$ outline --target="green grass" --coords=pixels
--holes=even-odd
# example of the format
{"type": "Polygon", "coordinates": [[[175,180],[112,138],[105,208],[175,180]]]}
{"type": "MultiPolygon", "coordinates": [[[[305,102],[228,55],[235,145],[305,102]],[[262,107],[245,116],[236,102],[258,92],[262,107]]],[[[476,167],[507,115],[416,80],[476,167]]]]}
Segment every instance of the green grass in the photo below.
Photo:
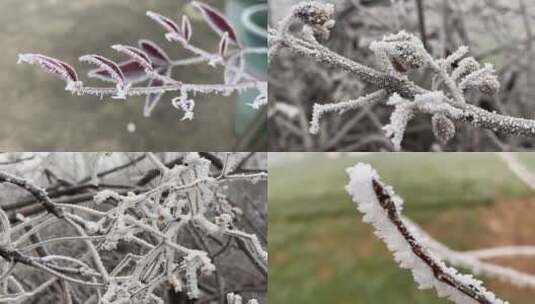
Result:
{"type": "MultiPolygon", "coordinates": [[[[310,153],[305,159],[271,166],[268,186],[269,236],[270,270],[269,275],[269,303],[450,303],[444,300],[438,300],[434,291],[418,291],[410,273],[399,269],[382,243],[374,237],[371,228],[361,222],[361,218],[343,187],[348,182],[344,169],[360,161],[370,163],[376,168],[385,182],[393,185],[397,193],[405,199],[404,213],[432,232],[448,245],[461,250],[477,248],[478,239],[485,230],[478,216],[483,209],[491,208],[495,201],[526,197],[531,193],[514,175],[510,173],[496,155],[487,153],[454,154],[382,153],[328,159],[318,154],[310,153]]],[[[535,153],[521,158],[531,166],[535,166],[535,153]]],[[[522,303],[523,298],[515,298],[513,303],[522,303]]]]}

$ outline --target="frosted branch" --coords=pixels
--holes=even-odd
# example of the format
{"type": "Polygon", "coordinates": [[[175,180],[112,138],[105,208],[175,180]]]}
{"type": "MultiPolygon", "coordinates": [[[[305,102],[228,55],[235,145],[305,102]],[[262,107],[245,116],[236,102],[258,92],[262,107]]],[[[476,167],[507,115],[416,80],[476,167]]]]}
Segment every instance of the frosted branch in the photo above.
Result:
{"type": "MultiPolygon", "coordinates": [[[[225,289],[212,291],[201,286],[205,277],[221,276],[221,269],[217,274],[215,251],[239,250],[249,257],[251,269],[259,269],[258,274],[263,282],[267,279],[268,252],[255,234],[240,230],[239,223],[244,214],[242,210],[228,201],[227,196],[238,179],[255,183],[268,177],[264,170],[254,170],[250,173],[242,168],[242,161],[236,166],[228,163],[228,158],[242,159],[228,154],[226,165],[221,165],[223,161],[208,153],[214,159],[207,159],[196,153],[185,153],[178,162],[164,163],[157,154],[146,153],[147,163],[162,173],[160,178],[153,178],[152,187],[137,191],[116,191],[109,189],[89,193],[90,202],[83,206],[56,202],[40,188],[27,180],[0,172],[1,182],[9,182],[25,189],[35,196],[45,212],[29,217],[19,216],[13,227],[8,215],[0,208],[0,288],[10,285],[0,297],[0,303],[12,303],[16,301],[26,301],[44,291],[40,288],[31,292],[10,287],[18,280],[20,274],[15,270],[22,264],[32,271],[40,272],[48,276],[47,286],[55,282],[68,283],[79,288],[87,289],[98,295],[99,304],[138,303],[142,304],[164,303],[161,297],[162,287],[169,286],[189,299],[208,299],[215,294],[225,298],[225,289]],[[63,253],[48,254],[46,248],[50,245],[82,243],[83,252],[69,255],[70,251],[63,253]],[[69,234],[41,240],[34,237],[54,226],[61,227],[61,231],[69,234]],[[198,246],[178,236],[191,231],[204,242],[209,241],[209,246],[198,246]],[[230,247],[222,245],[220,238],[235,239],[239,245],[230,247]],[[121,258],[117,264],[110,264],[107,253],[121,258]],[[35,252],[44,252],[36,257],[35,252]]],[[[234,295],[234,303],[240,303],[241,297],[234,295]]],[[[257,304],[257,300],[249,300],[248,304],[257,304]]]]}
{"type": "Polygon", "coordinates": [[[351,181],[345,188],[357,205],[358,210],[364,214],[363,221],[374,226],[377,236],[384,241],[388,248],[394,255],[401,268],[410,269],[415,280],[422,289],[434,288],[440,297],[447,297],[455,303],[506,303],[484,288],[481,282],[468,275],[461,274],[453,268],[446,266],[430,248],[424,246],[418,234],[407,225],[401,215],[403,201],[395,195],[392,188],[383,184],[375,170],[369,165],[360,163],[353,167],[346,169],[351,181]]]}
{"type": "MultiPolygon", "coordinates": [[[[410,102],[417,101],[421,95],[436,94],[442,96],[426,106],[424,111],[417,105],[396,107],[391,118],[392,122],[399,122],[401,111],[408,112],[410,107],[414,114],[421,112],[431,115],[431,124],[435,135],[439,142],[444,145],[455,135],[455,121],[461,121],[476,127],[492,130],[493,132],[520,136],[535,136],[535,120],[519,118],[489,112],[477,106],[469,104],[466,98],[466,93],[471,90],[478,90],[481,94],[494,95],[499,91],[500,85],[494,67],[490,64],[481,65],[474,57],[466,57],[469,51],[468,47],[462,46],[446,58],[434,58],[427,52],[419,38],[405,31],[385,36],[380,40],[371,43],[370,48],[375,54],[380,70],[374,69],[337,54],[320,43],[327,38],[334,23],[334,9],[332,5],[316,1],[304,1],[294,6],[275,28],[270,29],[270,58],[286,50],[299,56],[308,57],[327,66],[347,72],[349,76],[360,80],[391,96],[395,94],[410,102]],[[431,91],[411,81],[409,71],[427,68],[440,79],[431,91]],[[291,31],[290,26],[296,24],[301,26],[297,30],[291,31]],[[447,113],[439,113],[443,108],[447,106],[451,108],[447,113]]],[[[326,112],[344,109],[342,105],[347,104],[349,109],[355,109],[361,98],[347,102],[324,105],[315,104],[312,113],[312,119],[309,131],[313,134],[318,134],[320,117],[326,112]],[[335,104],[340,104],[340,109],[335,104]]],[[[406,128],[406,123],[392,123],[384,128],[387,137],[391,138],[395,147],[401,149],[400,143],[406,128]]]]}

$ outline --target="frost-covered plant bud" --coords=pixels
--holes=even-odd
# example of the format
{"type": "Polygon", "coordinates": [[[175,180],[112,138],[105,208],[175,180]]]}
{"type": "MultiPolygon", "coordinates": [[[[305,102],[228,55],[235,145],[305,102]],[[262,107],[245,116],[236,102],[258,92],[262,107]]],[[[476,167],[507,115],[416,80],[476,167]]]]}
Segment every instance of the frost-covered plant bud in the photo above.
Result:
{"type": "Polygon", "coordinates": [[[317,2],[318,1],[311,1],[309,2],[301,3],[294,6],[293,10],[293,14],[295,18],[296,18],[305,24],[310,26],[317,31],[323,41],[324,40],[328,39],[330,34],[330,30],[334,25],[336,21],[332,19],[334,12],[334,6],[333,4],[317,2]]]}
{"type": "Polygon", "coordinates": [[[483,77],[482,78],[479,83],[478,88],[480,91],[482,93],[490,96],[495,94],[499,91],[500,85],[496,75],[490,75],[490,74],[483,77]]]}
{"type": "Polygon", "coordinates": [[[442,145],[444,145],[450,141],[454,137],[455,133],[455,126],[453,122],[443,114],[439,113],[432,116],[432,127],[435,137],[439,140],[442,145]]]}
{"type": "Polygon", "coordinates": [[[394,51],[392,55],[392,59],[397,62],[401,66],[401,70],[412,70],[422,68],[425,64],[425,53],[420,50],[416,45],[409,42],[400,42],[395,45],[394,51]]]}
{"type": "Polygon", "coordinates": [[[401,69],[409,70],[422,68],[426,63],[426,58],[427,58],[425,49],[419,38],[403,31],[395,35],[385,37],[384,41],[388,42],[392,44],[392,49],[390,49],[390,53],[391,59],[396,61],[401,67],[401,69]]]}
{"type": "Polygon", "coordinates": [[[420,39],[415,36],[404,31],[402,31],[397,34],[385,36],[382,41],[372,43],[371,48],[376,54],[386,54],[391,63],[393,68],[398,72],[405,73],[411,70],[415,70],[424,67],[427,63],[427,53],[420,39]]]}
{"type": "Polygon", "coordinates": [[[483,68],[469,74],[463,78],[459,85],[460,89],[463,90],[470,88],[476,88],[482,93],[487,95],[491,95],[495,94],[499,91],[500,85],[494,67],[490,64],[486,64],[483,68]]]}
{"type": "Polygon", "coordinates": [[[322,26],[326,23],[331,21],[332,16],[334,12],[334,8],[333,4],[325,4],[320,2],[314,1],[309,1],[311,2],[301,3],[295,6],[294,11],[294,16],[298,18],[306,24],[314,26],[322,26]]]}
{"type": "Polygon", "coordinates": [[[452,79],[455,81],[459,80],[476,71],[480,69],[481,66],[474,57],[469,57],[462,59],[459,63],[457,68],[452,72],[452,79]]]}

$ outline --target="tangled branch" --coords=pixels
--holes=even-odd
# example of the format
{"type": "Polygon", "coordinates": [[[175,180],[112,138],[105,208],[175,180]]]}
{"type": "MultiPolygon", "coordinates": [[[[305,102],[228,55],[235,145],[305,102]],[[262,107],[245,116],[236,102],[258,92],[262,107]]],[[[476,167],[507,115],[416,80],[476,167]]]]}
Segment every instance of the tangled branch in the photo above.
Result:
{"type": "MultiPolygon", "coordinates": [[[[85,303],[113,304],[132,303],[164,303],[161,289],[169,285],[173,291],[189,299],[201,299],[216,293],[221,300],[228,296],[229,303],[242,304],[242,299],[221,285],[221,269],[217,259],[236,242],[263,279],[267,279],[268,253],[256,234],[243,231],[236,226],[243,214],[242,210],[228,199],[229,191],[238,179],[252,184],[267,179],[266,171],[243,172],[241,163],[246,158],[226,157],[221,168],[214,166],[212,161],[195,153],[188,154],[170,167],[150,152],[147,159],[151,161],[158,171],[158,175],[150,179],[154,186],[137,191],[117,191],[111,188],[89,193],[92,203],[85,205],[61,203],[50,198],[43,189],[25,179],[0,172],[1,181],[12,183],[29,191],[35,196],[45,212],[24,216],[17,214],[18,221],[11,221],[5,211],[0,208],[0,303],[24,303],[54,284],[61,283],[68,298],[79,297],[79,292],[73,292],[72,288],[87,288],[95,290],[85,303]],[[50,276],[34,290],[28,290],[16,270],[19,264],[50,276]],[[71,255],[67,252],[55,253],[46,252],[51,244],[68,243],[81,242],[87,249],[78,255],[71,255]],[[63,235],[41,240],[39,234],[51,226],[60,227],[63,235]],[[216,277],[217,291],[201,282],[208,277],[216,277]],[[116,263],[109,263],[109,255],[121,257],[116,263]],[[184,239],[188,234],[195,246],[188,246],[184,239]]],[[[250,299],[249,304],[259,303],[250,299]]],[[[147,175],[140,179],[147,181],[147,175]]]]}

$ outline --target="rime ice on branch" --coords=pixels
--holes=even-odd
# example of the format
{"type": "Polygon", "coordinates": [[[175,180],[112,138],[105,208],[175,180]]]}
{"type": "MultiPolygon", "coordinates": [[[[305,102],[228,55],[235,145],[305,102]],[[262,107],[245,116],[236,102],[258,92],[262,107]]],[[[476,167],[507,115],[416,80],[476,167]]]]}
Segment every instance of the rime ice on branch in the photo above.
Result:
{"type": "Polygon", "coordinates": [[[192,44],[193,28],[187,16],[183,16],[180,26],[170,19],[155,12],[147,12],[147,16],[152,19],[166,31],[165,37],[168,41],[177,43],[192,54],[191,58],[174,60],[154,42],[142,39],[138,43],[139,48],[119,44],[111,46],[113,49],[127,56],[128,60],[118,63],[99,55],[87,55],[79,57],[80,61],[95,64],[100,68],[89,71],[88,76],[107,82],[115,83],[115,87],[89,87],[79,80],[75,69],[63,61],[40,54],[19,54],[19,61],[38,65],[44,70],[55,75],[66,82],[66,91],[79,95],[88,94],[101,97],[110,96],[115,99],[125,99],[130,96],[145,95],[144,116],[149,116],[165,92],[177,92],[181,96],[172,99],[171,105],[178,110],[184,112],[183,119],[193,120],[194,99],[191,97],[197,94],[218,94],[226,96],[235,92],[239,93],[252,88],[258,91],[257,97],[249,104],[256,110],[267,103],[267,81],[260,80],[245,71],[245,55],[252,53],[268,53],[266,48],[246,48],[240,42],[237,33],[223,14],[206,4],[195,1],[191,3],[201,11],[206,23],[220,36],[219,46],[216,52],[205,50],[192,44]],[[220,67],[224,70],[224,81],[219,84],[204,84],[188,83],[171,78],[174,67],[206,63],[215,68],[220,67]],[[139,83],[146,83],[146,86],[133,86],[139,83]]]}
{"type": "Polygon", "coordinates": [[[350,194],[358,209],[363,215],[363,221],[374,226],[376,235],[385,242],[388,248],[393,254],[400,267],[411,270],[414,279],[421,289],[434,288],[440,297],[447,297],[454,302],[460,304],[478,303],[493,304],[503,304],[507,303],[497,298],[494,294],[483,287],[482,282],[475,279],[470,275],[461,274],[456,269],[449,267],[434,254],[431,249],[424,246],[417,232],[409,226],[401,216],[403,202],[401,198],[395,195],[392,188],[382,183],[378,174],[370,165],[360,163],[347,169],[350,181],[345,190],[350,194]]]}
{"type": "MultiPolygon", "coordinates": [[[[0,208],[0,284],[5,292],[0,292],[0,303],[13,303],[30,299],[57,281],[66,286],[90,288],[95,296],[87,302],[106,304],[138,303],[142,304],[165,303],[160,294],[163,286],[170,286],[177,293],[182,293],[190,299],[208,299],[215,293],[221,299],[227,298],[229,303],[242,304],[241,296],[226,292],[221,282],[213,291],[200,284],[208,277],[215,276],[214,281],[219,281],[223,272],[219,267],[222,260],[216,258],[227,250],[240,247],[246,259],[242,258],[241,263],[250,263],[263,279],[267,280],[268,253],[255,234],[240,230],[237,225],[244,216],[244,211],[228,198],[229,190],[234,188],[233,179],[254,183],[266,179],[268,173],[261,169],[254,172],[241,171],[242,158],[238,158],[240,165],[234,166],[237,157],[227,155],[224,162],[216,157],[206,158],[197,153],[188,153],[172,166],[165,165],[151,152],[146,157],[154,163],[156,172],[152,187],[120,191],[114,188],[99,191],[91,196],[94,204],[81,205],[54,202],[43,190],[27,180],[0,172],[0,183],[12,183],[32,193],[43,207],[45,212],[27,218],[21,217],[12,227],[5,212],[0,208]],[[49,280],[30,291],[19,283],[18,264],[23,264],[34,270],[49,276],[49,280]],[[87,248],[80,253],[65,252],[36,256],[34,252],[40,252],[52,243],[74,242],[83,242],[87,248]],[[44,228],[61,225],[64,229],[67,222],[74,230],[76,235],[56,236],[43,240],[33,241],[44,228]],[[119,262],[109,263],[110,254],[119,262]],[[193,238],[195,247],[189,245],[188,238],[193,238]]],[[[251,299],[247,304],[258,304],[257,300],[251,299]]]]}
{"type": "Polygon", "coordinates": [[[300,56],[305,56],[331,67],[337,68],[347,72],[352,76],[378,89],[366,96],[352,100],[332,103],[318,103],[314,104],[309,130],[313,135],[320,131],[320,118],[331,111],[341,113],[367,105],[381,103],[396,107],[392,113],[390,124],[384,128],[387,137],[391,139],[396,150],[400,150],[406,126],[415,114],[422,113],[429,115],[433,132],[440,143],[445,144],[455,136],[455,121],[462,121],[476,127],[488,129],[498,133],[527,136],[535,136],[535,120],[518,118],[497,114],[468,103],[466,96],[468,92],[476,90],[485,95],[494,95],[499,91],[500,85],[494,67],[490,64],[481,64],[473,57],[467,56],[469,49],[463,46],[446,58],[436,59],[427,51],[418,37],[405,31],[385,36],[380,40],[371,43],[370,47],[376,58],[378,69],[374,69],[342,56],[319,43],[323,40],[328,39],[330,31],[335,24],[333,5],[317,1],[304,1],[293,6],[287,16],[278,23],[277,27],[269,31],[270,46],[269,53],[270,59],[285,49],[300,56]],[[409,79],[409,72],[425,68],[437,75],[432,89],[427,89],[416,84],[409,79]],[[290,25],[299,24],[298,30],[290,31],[290,25]]]}

